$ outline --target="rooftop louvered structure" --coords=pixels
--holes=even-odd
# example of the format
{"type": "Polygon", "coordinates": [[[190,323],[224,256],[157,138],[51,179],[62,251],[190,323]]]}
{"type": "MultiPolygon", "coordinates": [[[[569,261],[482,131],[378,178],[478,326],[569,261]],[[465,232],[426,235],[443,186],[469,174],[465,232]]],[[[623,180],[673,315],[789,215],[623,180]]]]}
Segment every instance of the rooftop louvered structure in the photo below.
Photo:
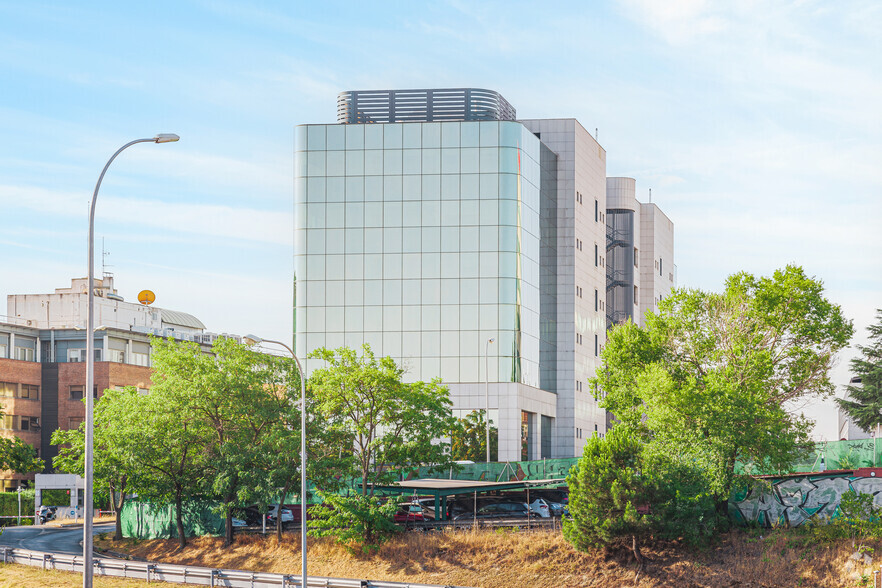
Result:
{"type": "Polygon", "coordinates": [[[498,93],[491,90],[471,88],[445,89],[388,90],[376,91],[348,91],[338,94],[338,107],[337,122],[344,124],[407,122],[457,121],[489,121],[516,120],[516,110],[498,93]]]}

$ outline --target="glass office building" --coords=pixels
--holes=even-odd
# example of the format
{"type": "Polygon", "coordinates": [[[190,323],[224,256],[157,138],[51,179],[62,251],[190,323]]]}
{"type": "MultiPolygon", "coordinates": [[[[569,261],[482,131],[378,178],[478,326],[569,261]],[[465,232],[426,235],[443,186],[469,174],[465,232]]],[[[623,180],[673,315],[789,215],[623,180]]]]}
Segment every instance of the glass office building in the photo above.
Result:
{"type": "MultiPolygon", "coordinates": [[[[599,348],[605,340],[604,289],[605,223],[593,210],[605,210],[605,150],[573,119],[516,121],[513,107],[494,91],[474,89],[344,92],[338,100],[338,124],[309,124],[295,127],[295,346],[300,358],[320,347],[357,349],[367,342],[377,356],[390,356],[406,368],[408,381],[440,379],[448,386],[458,414],[483,409],[489,396],[490,416],[499,427],[499,460],[577,456],[587,436],[604,433],[606,418],[585,384],[599,364],[599,348]]],[[[307,373],[322,365],[316,360],[306,360],[307,373]]]]}
{"type": "Polygon", "coordinates": [[[519,122],[475,122],[330,125],[310,125],[297,127],[297,254],[295,258],[298,352],[344,345],[356,348],[368,342],[377,354],[390,355],[407,365],[410,380],[426,380],[440,376],[445,382],[484,382],[484,344],[490,336],[497,340],[489,349],[488,376],[492,382],[513,382],[539,388],[540,342],[540,153],[544,146],[519,122]]]}

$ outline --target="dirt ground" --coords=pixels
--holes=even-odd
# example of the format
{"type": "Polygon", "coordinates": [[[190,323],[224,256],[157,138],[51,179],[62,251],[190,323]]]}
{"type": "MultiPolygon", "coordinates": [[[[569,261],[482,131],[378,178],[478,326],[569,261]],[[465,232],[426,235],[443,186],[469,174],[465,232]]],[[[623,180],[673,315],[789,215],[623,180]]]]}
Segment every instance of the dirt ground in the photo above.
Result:
{"type": "MultiPolygon", "coordinates": [[[[583,554],[574,550],[557,531],[516,532],[504,529],[449,532],[409,532],[394,538],[373,555],[353,555],[329,540],[309,539],[309,575],[449,585],[481,588],[548,587],[580,587],[615,588],[634,586],[636,565],[629,553],[603,550],[583,554]]],[[[732,531],[701,550],[687,549],[676,544],[661,544],[643,548],[649,564],[636,585],[643,587],[808,587],[873,586],[873,565],[848,559],[855,551],[850,541],[819,545],[806,536],[787,531],[756,531],[732,531]]],[[[280,546],[274,536],[238,535],[234,546],[224,550],[221,538],[205,537],[190,540],[185,550],[179,552],[176,540],[127,540],[117,543],[101,537],[96,546],[145,559],[173,563],[296,574],[300,571],[299,535],[286,533],[280,546]]],[[[882,554],[882,542],[869,542],[867,552],[882,554]]]]}

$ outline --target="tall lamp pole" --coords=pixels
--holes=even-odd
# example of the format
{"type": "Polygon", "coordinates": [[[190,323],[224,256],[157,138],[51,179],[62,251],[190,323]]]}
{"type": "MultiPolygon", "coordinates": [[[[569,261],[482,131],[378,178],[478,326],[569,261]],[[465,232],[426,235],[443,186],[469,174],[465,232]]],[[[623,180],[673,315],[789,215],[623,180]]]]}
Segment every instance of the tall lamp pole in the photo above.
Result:
{"type": "Polygon", "coordinates": [[[94,368],[94,221],[96,201],[102,181],[109,166],[123,150],[138,143],[165,143],[179,141],[179,136],[175,134],[159,134],[152,138],[138,139],[125,144],[112,155],[105,165],[96,184],[90,207],[88,241],[88,293],[87,322],[86,399],[85,422],[86,426],[85,443],[85,465],[83,553],[84,560],[83,588],[92,588],[93,582],[93,408],[94,368]]]}
{"type": "Polygon", "coordinates": [[[263,339],[255,335],[249,334],[244,337],[245,342],[250,345],[265,343],[279,345],[288,351],[295,361],[299,372],[301,384],[301,501],[301,523],[302,569],[301,588],[306,588],[307,584],[307,517],[306,494],[307,484],[306,467],[307,463],[306,442],[306,378],[300,362],[292,348],[286,344],[280,341],[263,339]]]}
{"type": "Polygon", "coordinates": [[[488,366],[489,344],[494,343],[496,338],[491,337],[486,341],[485,348],[485,408],[486,430],[486,462],[490,464],[490,430],[489,407],[489,371],[488,366]]]}

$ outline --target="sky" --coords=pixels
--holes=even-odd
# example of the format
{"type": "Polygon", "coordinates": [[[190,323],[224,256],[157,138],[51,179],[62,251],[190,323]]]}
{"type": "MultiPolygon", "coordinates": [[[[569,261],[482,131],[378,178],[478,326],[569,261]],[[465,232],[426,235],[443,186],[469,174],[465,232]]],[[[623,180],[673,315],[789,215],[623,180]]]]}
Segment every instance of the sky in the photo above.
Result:
{"type": "MultiPolygon", "coordinates": [[[[678,286],[720,291],[726,276],[742,270],[762,276],[793,262],[824,282],[827,294],[856,325],[855,343],[866,342],[866,331],[882,301],[882,6],[874,0],[704,2],[700,0],[413,2],[278,1],[0,2],[0,295],[51,292],[86,274],[88,206],[99,173],[113,152],[128,141],[170,131],[181,136],[180,143],[134,145],[116,159],[102,183],[96,213],[96,273],[112,271],[120,294],[132,302],[143,288],[155,291],[157,306],[193,313],[211,330],[291,341],[292,321],[293,231],[293,128],[300,123],[335,123],[337,94],[344,90],[453,87],[477,87],[498,90],[524,118],[575,118],[596,134],[607,153],[607,175],[635,177],[640,200],[652,199],[674,222],[678,286]]],[[[809,406],[818,438],[836,438],[836,410],[830,401],[809,406]]],[[[853,349],[843,353],[833,375],[837,384],[847,382],[853,349]]]]}

